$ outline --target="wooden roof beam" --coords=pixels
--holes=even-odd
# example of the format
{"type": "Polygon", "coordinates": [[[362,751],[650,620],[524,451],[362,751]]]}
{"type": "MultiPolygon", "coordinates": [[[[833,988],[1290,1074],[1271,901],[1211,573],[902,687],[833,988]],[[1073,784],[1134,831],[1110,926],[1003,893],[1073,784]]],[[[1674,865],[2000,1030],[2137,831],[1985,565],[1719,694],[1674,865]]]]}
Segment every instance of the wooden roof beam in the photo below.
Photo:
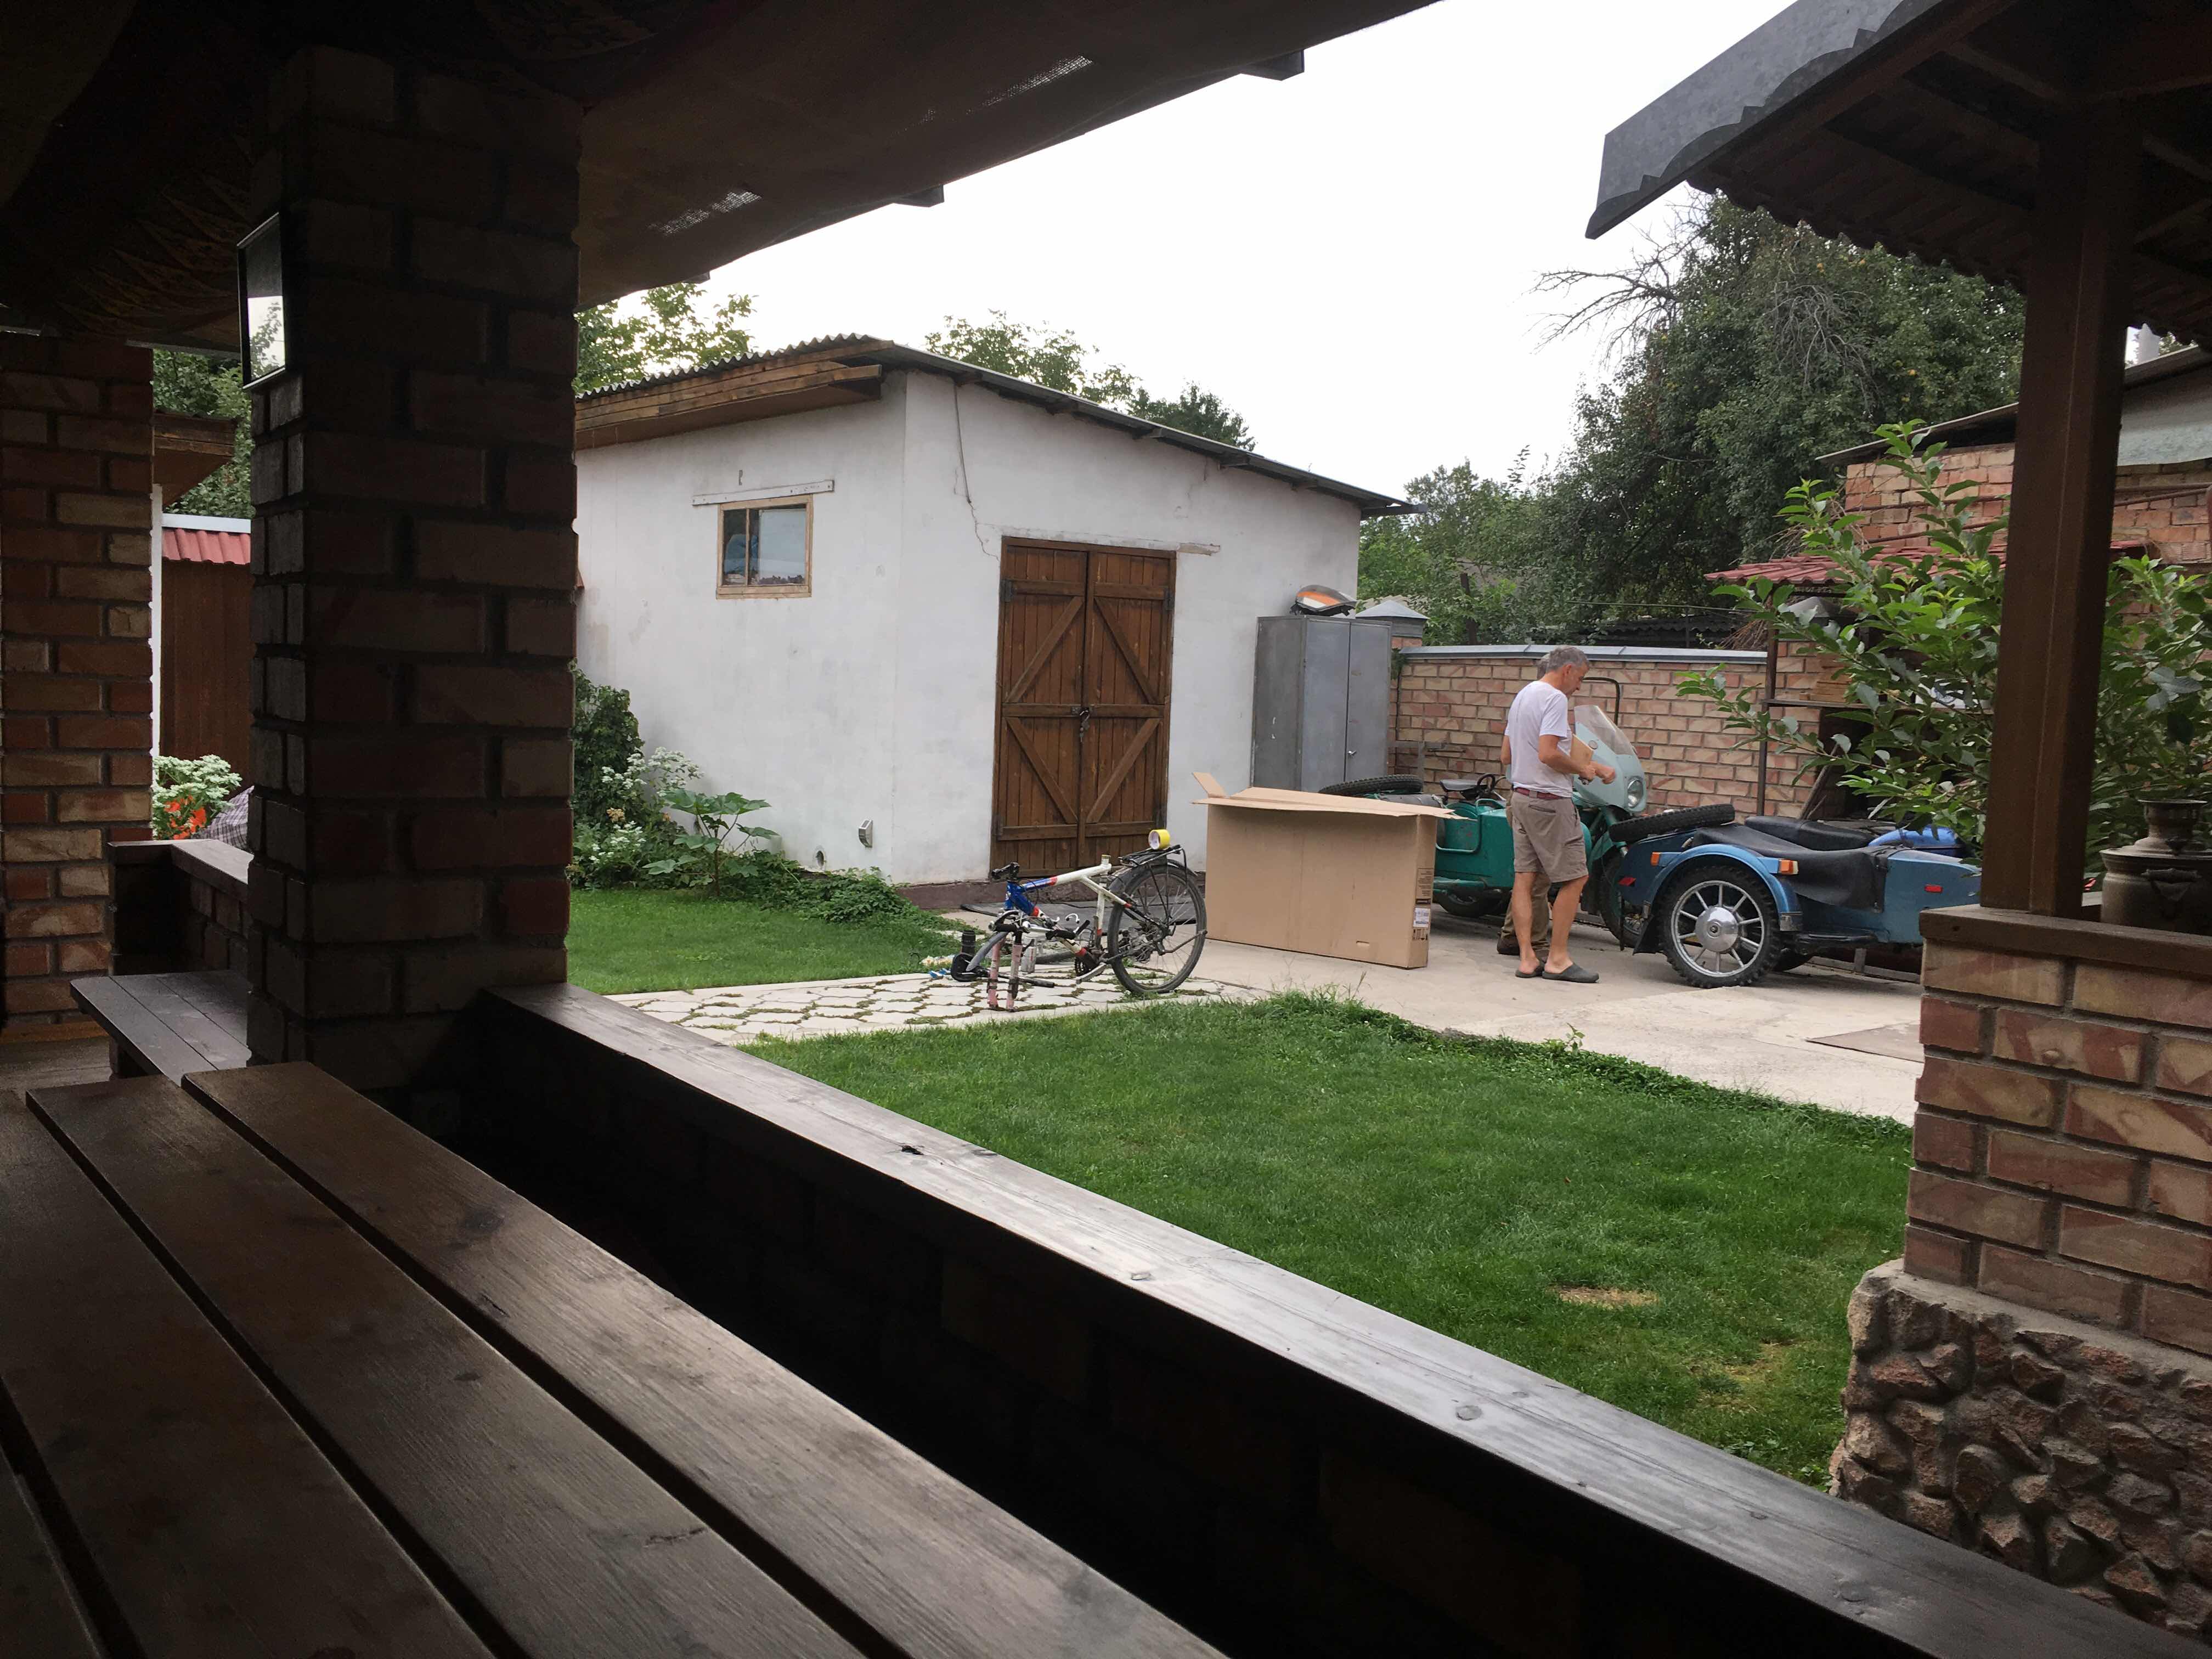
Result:
{"type": "Polygon", "coordinates": [[[2112,101],[2137,99],[2212,85],[2212,17],[2172,22],[2145,21],[2105,52],[2086,79],[2081,93],[2088,101],[2112,101]]]}

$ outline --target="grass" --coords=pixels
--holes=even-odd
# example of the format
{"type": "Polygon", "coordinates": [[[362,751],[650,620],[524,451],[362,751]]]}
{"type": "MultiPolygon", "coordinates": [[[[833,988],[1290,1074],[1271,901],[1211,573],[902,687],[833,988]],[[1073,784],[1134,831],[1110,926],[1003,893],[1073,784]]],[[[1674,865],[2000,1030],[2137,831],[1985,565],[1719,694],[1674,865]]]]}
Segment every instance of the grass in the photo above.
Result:
{"type": "Polygon", "coordinates": [[[698,891],[630,888],[574,892],[568,944],[569,979],[600,994],[853,977],[917,971],[923,957],[948,949],[945,939],[919,911],[908,916],[833,923],[794,910],[714,898],[698,891]]]}
{"type": "Polygon", "coordinates": [[[1859,1276],[1897,1248],[1910,1152],[1905,1127],[1715,1089],[1638,1064],[1557,1045],[1447,1039],[1351,1002],[1296,994],[1255,1005],[1188,1005],[928,1033],[906,1032],[760,1045],[776,1061],[1479,1346],[1801,1480],[1818,1484],[1843,1424],[1838,1398],[1848,1358],[1844,1305],[1859,1276]]]}

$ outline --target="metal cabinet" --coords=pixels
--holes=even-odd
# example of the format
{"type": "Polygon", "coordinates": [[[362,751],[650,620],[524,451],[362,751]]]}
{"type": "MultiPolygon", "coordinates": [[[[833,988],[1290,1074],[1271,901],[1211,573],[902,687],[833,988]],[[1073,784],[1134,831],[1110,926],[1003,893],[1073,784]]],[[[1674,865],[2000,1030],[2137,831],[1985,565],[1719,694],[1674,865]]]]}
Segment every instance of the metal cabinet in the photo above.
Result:
{"type": "Polygon", "coordinates": [[[1255,689],[1252,781],[1259,786],[1306,790],[1388,772],[1392,636],[1388,618],[1322,617],[1287,615],[1259,618],[1255,689]]]}

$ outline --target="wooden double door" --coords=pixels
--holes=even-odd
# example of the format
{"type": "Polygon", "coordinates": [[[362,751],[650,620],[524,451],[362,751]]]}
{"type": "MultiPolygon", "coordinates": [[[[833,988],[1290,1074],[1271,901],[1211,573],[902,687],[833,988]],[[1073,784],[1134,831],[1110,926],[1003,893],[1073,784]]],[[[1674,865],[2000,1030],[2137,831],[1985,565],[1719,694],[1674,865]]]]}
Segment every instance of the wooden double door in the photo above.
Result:
{"type": "Polygon", "coordinates": [[[1164,824],[1176,556],[1171,553],[1010,538],[1002,544],[991,864],[1018,861],[1025,874],[1052,874],[1139,848],[1148,830],[1164,824]]]}

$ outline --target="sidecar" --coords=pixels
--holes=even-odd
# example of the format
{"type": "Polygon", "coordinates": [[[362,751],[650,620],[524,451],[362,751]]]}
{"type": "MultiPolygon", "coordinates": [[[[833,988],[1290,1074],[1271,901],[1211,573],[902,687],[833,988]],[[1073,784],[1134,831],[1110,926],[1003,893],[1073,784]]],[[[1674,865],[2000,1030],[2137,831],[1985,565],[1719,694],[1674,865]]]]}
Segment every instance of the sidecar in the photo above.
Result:
{"type": "Polygon", "coordinates": [[[1662,951],[1683,981],[1697,989],[1753,984],[1773,971],[1787,971],[1828,948],[1918,944],[1923,911],[1978,902],[1979,867],[1963,859],[1948,831],[1910,831],[1874,821],[1829,822],[1754,816],[1742,821],[1650,837],[1629,847],[1613,876],[1615,899],[1626,915],[1644,916],[1636,950],[1662,951]]]}

